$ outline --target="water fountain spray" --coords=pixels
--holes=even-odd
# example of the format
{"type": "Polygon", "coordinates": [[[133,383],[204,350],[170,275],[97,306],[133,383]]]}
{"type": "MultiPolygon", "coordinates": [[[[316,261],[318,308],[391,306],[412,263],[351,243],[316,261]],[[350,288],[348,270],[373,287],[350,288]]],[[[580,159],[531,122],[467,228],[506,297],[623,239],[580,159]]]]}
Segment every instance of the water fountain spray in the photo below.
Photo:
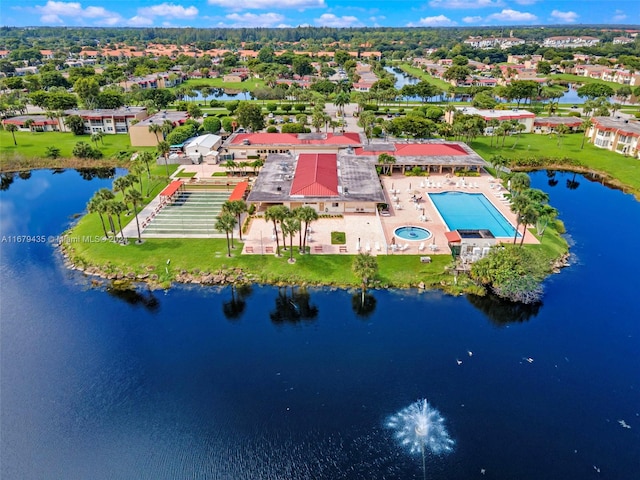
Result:
{"type": "Polygon", "coordinates": [[[387,419],[386,426],[394,430],[394,437],[400,445],[406,448],[410,454],[421,454],[423,463],[423,475],[426,479],[426,453],[431,453],[436,455],[450,452],[453,448],[454,442],[449,436],[444,425],[444,420],[439,411],[429,405],[426,399],[422,399],[401,410],[387,419]]]}

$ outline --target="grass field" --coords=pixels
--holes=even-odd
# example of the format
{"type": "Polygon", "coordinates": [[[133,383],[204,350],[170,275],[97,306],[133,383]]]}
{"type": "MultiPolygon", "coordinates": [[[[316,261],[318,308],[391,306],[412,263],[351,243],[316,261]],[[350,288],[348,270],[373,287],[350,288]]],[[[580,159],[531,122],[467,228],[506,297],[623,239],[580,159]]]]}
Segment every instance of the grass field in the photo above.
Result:
{"type": "MultiPolygon", "coordinates": [[[[0,170],[11,170],[14,165],[18,164],[25,168],[31,168],[55,166],[60,162],[46,158],[46,147],[53,146],[60,148],[60,155],[62,159],[73,158],[72,151],[76,143],[82,141],[91,145],[96,146],[91,140],[89,135],[76,136],[71,133],[53,132],[40,132],[36,133],[24,132],[14,132],[17,145],[14,145],[12,133],[2,130],[0,134],[0,170]],[[44,164],[38,161],[44,159],[44,164]]],[[[128,158],[132,152],[145,150],[155,151],[154,147],[132,147],[128,135],[120,134],[116,135],[105,135],[97,146],[103,153],[102,161],[86,160],[85,162],[102,166],[107,163],[113,166],[113,158],[117,157],[128,158]],[[127,154],[117,155],[122,152],[127,154]]]]}
{"type": "Polygon", "coordinates": [[[637,195],[640,194],[640,161],[603,149],[598,148],[585,141],[584,148],[581,148],[583,136],[580,132],[563,136],[559,142],[557,136],[553,135],[523,134],[520,137],[516,135],[507,138],[504,147],[496,147],[496,142],[501,143],[501,139],[494,138],[492,148],[490,137],[479,137],[472,141],[470,146],[485,159],[489,160],[493,155],[501,155],[510,159],[524,159],[532,157],[562,158],[566,157],[578,160],[586,169],[605,173],[614,178],[619,180],[620,184],[628,186],[631,191],[637,195]]]}
{"type": "Polygon", "coordinates": [[[425,72],[419,68],[404,63],[398,65],[398,67],[408,74],[432,84],[442,89],[443,89],[446,93],[451,86],[451,84],[447,82],[433,77],[425,72]]]}

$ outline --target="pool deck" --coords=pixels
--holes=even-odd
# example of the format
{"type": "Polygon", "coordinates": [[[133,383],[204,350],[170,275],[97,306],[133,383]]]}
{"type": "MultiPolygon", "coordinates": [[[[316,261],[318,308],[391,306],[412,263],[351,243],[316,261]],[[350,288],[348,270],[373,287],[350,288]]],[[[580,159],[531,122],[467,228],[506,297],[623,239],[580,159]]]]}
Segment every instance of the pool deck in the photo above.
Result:
{"type": "MultiPolygon", "coordinates": [[[[407,177],[400,174],[381,177],[385,194],[389,205],[389,216],[379,216],[375,214],[351,213],[335,218],[322,218],[312,224],[311,240],[308,244],[312,254],[355,254],[361,252],[368,252],[373,255],[396,254],[429,255],[451,253],[444,233],[449,230],[427,194],[451,191],[474,193],[483,193],[496,208],[515,226],[517,217],[510,210],[508,201],[502,197],[507,191],[502,184],[489,174],[484,173],[479,177],[467,177],[464,182],[466,186],[462,186],[462,178],[439,175],[432,175],[428,177],[407,177]],[[409,225],[419,226],[430,230],[433,236],[427,241],[410,241],[394,238],[394,229],[409,225]],[[346,245],[331,245],[331,231],[346,232],[346,245]],[[412,199],[413,195],[423,198],[416,204],[412,199]],[[427,179],[430,184],[435,186],[427,187],[427,179]]],[[[254,218],[248,232],[243,237],[245,244],[243,253],[254,254],[275,254],[276,244],[273,234],[273,224],[265,222],[263,218],[254,218]]],[[[523,243],[532,244],[540,243],[528,232],[523,243]]],[[[504,243],[511,243],[513,238],[503,238],[504,243]]],[[[298,239],[296,234],[293,245],[297,245],[298,239]]],[[[279,232],[280,245],[282,246],[282,236],[279,232]]],[[[518,231],[523,231],[522,225],[518,231]]]]}

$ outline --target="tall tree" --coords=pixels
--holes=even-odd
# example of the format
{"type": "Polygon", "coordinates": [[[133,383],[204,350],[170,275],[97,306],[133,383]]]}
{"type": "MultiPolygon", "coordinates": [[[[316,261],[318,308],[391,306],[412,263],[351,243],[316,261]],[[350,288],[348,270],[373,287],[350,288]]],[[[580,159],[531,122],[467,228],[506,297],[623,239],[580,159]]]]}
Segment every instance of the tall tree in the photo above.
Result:
{"type": "Polygon", "coordinates": [[[231,257],[231,252],[232,244],[230,241],[230,234],[232,233],[236,223],[236,219],[235,215],[229,212],[225,212],[223,211],[217,218],[215,225],[215,229],[226,234],[227,245],[228,251],[228,257],[231,257]]]}
{"type": "Polygon", "coordinates": [[[228,212],[232,214],[236,217],[239,228],[239,238],[242,242],[242,214],[247,211],[247,203],[243,200],[225,201],[222,207],[222,211],[228,212]]]}
{"type": "Polygon", "coordinates": [[[125,202],[130,203],[133,205],[134,212],[137,229],[137,233],[138,237],[137,243],[140,244],[142,243],[140,226],[139,222],[138,213],[138,206],[142,204],[143,200],[142,194],[135,189],[131,188],[125,192],[125,202]]]}
{"type": "Polygon", "coordinates": [[[278,223],[288,216],[289,212],[288,208],[282,205],[276,205],[268,208],[265,212],[265,221],[272,221],[274,226],[274,233],[276,241],[276,255],[280,256],[279,240],[278,231],[278,223]]]}
{"type": "Polygon", "coordinates": [[[17,146],[16,138],[15,137],[15,133],[18,129],[18,127],[14,124],[13,124],[10,123],[5,125],[5,130],[11,132],[14,144],[14,146],[17,146]]]}
{"type": "Polygon", "coordinates": [[[354,259],[352,266],[353,273],[361,280],[362,290],[362,302],[364,304],[366,289],[369,283],[376,277],[378,270],[378,264],[376,258],[367,253],[359,253],[354,259]]]}
{"type": "Polygon", "coordinates": [[[318,212],[310,206],[305,206],[295,209],[296,215],[300,221],[304,223],[303,235],[301,249],[301,253],[306,253],[306,244],[308,236],[309,228],[311,223],[319,218],[318,212]]]}

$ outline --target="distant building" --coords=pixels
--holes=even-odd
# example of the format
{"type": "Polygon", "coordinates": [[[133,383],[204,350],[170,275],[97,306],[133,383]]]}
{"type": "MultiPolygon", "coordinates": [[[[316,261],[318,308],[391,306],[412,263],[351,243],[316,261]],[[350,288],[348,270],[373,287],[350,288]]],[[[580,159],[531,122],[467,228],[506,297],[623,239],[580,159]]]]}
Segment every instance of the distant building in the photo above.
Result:
{"type": "MultiPolygon", "coordinates": [[[[79,115],[84,121],[84,132],[89,134],[93,133],[102,132],[106,134],[124,134],[128,133],[132,123],[135,119],[139,121],[147,117],[147,112],[146,107],[122,107],[117,109],[101,109],[89,110],[71,109],[64,112],[67,115],[79,115]]],[[[68,131],[65,125],[64,131],[68,131]]]]}
{"type": "Polygon", "coordinates": [[[525,126],[524,133],[531,133],[534,125],[535,114],[529,111],[515,108],[506,110],[488,109],[478,109],[474,107],[456,107],[455,111],[445,113],[445,121],[452,123],[456,114],[473,115],[478,115],[488,122],[492,120],[498,120],[500,123],[515,120],[519,123],[525,126]]]}
{"type": "Polygon", "coordinates": [[[583,120],[578,117],[536,117],[534,120],[533,133],[542,134],[548,134],[555,133],[558,126],[560,125],[564,125],[572,131],[576,131],[581,127],[583,120]]]}
{"type": "Polygon", "coordinates": [[[142,120],[129,128],[129,133],[131,145],[135,147],[140,146],[154,146],[158,145],[159,141],[163,139],[162,133],[155,134],[148,128],[153,124],[162,125],[168,120],[174,127],[182,125],[189,117],[188,112],[174,111],[164,111],[155,114],[142,120]]]}
{"type": "Polygon", "coordinates": [[[60,131],[60,124],[58,119],[54,119],[41,115],[21,115],[2,120],[2,124],[5,125],[11,124],[16,125],[19,130],[24,131],[60,131]],[[27,126],[29,120],[32,120],[31,127],[27,126]]]}
{"type": "Polygon", "coordinates": [[[587,47],[594,46],[600,42],[599,38],[588,36],[553,36],[545,39],[543,43],[543,47],[564,48],[587,47]]]}

